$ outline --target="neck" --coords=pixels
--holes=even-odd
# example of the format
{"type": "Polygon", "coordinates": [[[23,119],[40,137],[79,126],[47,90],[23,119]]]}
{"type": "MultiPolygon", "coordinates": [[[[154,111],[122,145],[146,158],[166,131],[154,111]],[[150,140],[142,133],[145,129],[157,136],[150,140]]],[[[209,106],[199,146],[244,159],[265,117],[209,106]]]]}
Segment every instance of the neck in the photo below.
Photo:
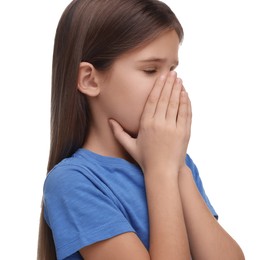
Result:
{"type": "Polygon", "coordinates": [[[114,136],[111,128],[108,121],[106,123],[106,121],[99,124],[97,124],[94,122],[90,129],[90,130],[84,145],[83,148],[87,149],[93,152],[104,156],[108,156],[112,157],[121,158],[131,162],[134,163],[133,159],[120,144],[116,139],[114,136]]]}

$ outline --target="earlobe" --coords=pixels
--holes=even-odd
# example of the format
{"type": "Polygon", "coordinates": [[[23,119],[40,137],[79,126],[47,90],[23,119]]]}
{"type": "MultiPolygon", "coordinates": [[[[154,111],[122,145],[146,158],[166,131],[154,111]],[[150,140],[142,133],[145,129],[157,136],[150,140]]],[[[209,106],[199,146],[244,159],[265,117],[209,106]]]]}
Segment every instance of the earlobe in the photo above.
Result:
{"type": "Polygon", "coordinates": [[[85,94],[88,96],[93,97],[97,96],[100,92],[100,88],[98,84],[97,76],[97,72],[93,65],[87,62],[81,62],[80,64],[78,76],[78,90],[84,94],[85,94]]]}

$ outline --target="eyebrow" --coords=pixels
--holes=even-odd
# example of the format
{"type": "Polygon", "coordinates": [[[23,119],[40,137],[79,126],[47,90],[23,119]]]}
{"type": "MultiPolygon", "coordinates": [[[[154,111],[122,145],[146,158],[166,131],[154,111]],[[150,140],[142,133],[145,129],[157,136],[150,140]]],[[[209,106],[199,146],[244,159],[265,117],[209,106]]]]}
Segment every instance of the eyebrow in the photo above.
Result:
{"type": "MultiPolygon", "coordinates": [[[[142,60],[137,61],[141,63],[156,62],[161,63],[165,63],[167,59],[163,58],[165,59],[161,58],[152,57],[142,60]]],[[[174,63],[176,66],[180,63],[179,62],[178,60],[175,60],[174,63]]]]}

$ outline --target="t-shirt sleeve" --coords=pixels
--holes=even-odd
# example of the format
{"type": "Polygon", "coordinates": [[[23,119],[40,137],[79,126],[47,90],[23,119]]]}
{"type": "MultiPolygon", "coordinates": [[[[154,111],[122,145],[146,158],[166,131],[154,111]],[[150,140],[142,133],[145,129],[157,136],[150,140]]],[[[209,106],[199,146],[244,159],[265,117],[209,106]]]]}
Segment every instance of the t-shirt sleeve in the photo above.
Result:
{"type": "Polygon", "coordinates": [[[107,195],[105,187],[103,187],[101,182],[93,175],[84,172],[83,168],[68,165],[55,168],[48,176],[44,185],[44,216],[47,223],[52,230],[58,259],[65,259],[79,251],[82,248],[93,243],[107,239],[126,232],[134,232],[134,230],[122,213],[114,200],[107,195]]]}
{"type": "Polygon", "coordinates": [[[186,158],[186,162],[187,166],[191,169],[193,176],[193,178],[200,193],[206,204],[208,208],[211,212],[213,216],[217,219],[218,219],[218,214],[217,214],[208,197],[205,192],[202,181],[199,175],[199,172],[197,167],[189,155],[187,155],[186,158]]]}

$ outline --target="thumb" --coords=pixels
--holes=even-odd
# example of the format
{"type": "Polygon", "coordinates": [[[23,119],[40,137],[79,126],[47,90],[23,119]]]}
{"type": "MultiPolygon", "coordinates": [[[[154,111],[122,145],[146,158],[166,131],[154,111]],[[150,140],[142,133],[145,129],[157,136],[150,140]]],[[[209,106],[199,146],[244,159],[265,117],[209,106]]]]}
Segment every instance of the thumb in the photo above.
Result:
{"type": "Polygon", "coordinates": [[[125,132],[121,125],[116,121],[112,119],[109,119],[109,123],[112,129],[114,135],[116,139],[133,158],[135,154],[135,145],[136,140],[129,135],[129,134],[125,132]]]}

